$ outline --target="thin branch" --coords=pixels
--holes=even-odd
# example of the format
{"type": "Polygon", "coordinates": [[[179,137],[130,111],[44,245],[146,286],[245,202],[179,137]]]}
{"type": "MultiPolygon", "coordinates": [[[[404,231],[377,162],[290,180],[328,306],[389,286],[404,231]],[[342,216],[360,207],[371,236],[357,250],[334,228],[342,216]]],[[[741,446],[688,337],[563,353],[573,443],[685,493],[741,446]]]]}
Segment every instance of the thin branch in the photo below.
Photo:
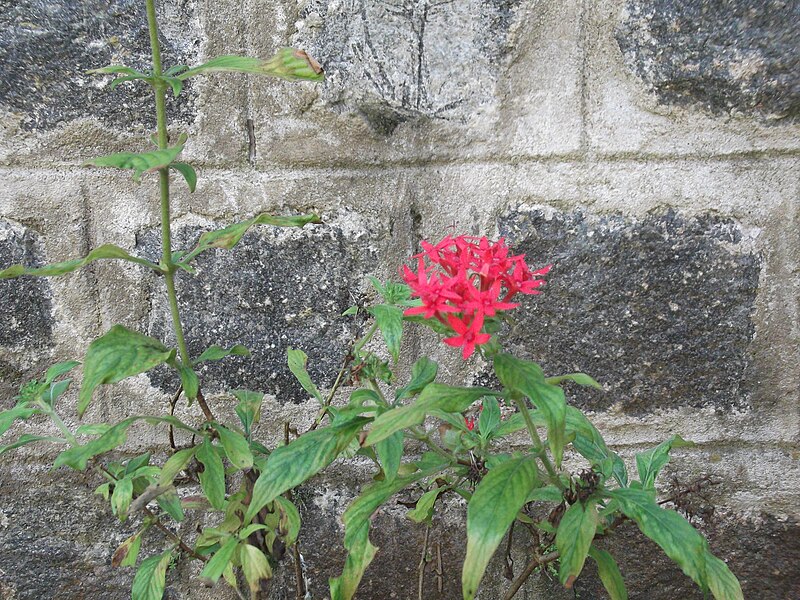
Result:
{"type": "Polygon", "coordinates": [[[424,600],[423,592],[424,590],[424,585],[425,567],[427,563],[427,554],[429,537],[431,526],[430,521],[426,526],[421,555],[418,567],[419,574],[418,579],[418,600],[424,600]]]}
{"type": "Polygon", "coordinates": [[[542,556],[540,556],[535,554],[524,570],[512,584],[507,593],[503,596],[503,600],[511,600],[516,594],[532,573],[539,567],[559,559],[559,553],[555,551],[542,556]]]}

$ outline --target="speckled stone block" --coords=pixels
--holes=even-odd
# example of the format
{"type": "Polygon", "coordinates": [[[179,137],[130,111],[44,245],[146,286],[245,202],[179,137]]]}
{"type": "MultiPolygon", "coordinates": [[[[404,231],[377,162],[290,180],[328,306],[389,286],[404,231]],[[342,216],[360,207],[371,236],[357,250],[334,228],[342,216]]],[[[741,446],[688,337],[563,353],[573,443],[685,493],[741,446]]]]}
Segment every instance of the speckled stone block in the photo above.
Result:
{"type": "Polygon", "coordinates": [[[582,371],[597,377],[605,387],[605,392],[582,390],[574,402],[592,409],[604,409],[618,402],[627,412],[644,413],[666,408],[711,406],[724,411],[748,405],[747,370],[750,363],[748,348],[755,332],[752,317],[759,280],[761,258],[741,245],[741,233],[735,222],[711,216],[687,218],[671,211],[639,219],[588,214],[581,211],[547,214],[543,210],[512,211],[499,218],[500,233],[507,236],[515,251],[524,252],[532,265],[554,264],[543,294],[525,302],[522,314],[516,316],[518,324],[511,333],[512,345],[543,365],[548,375],[582,371]]]}
{"type": "Polygon", "coordinates": [[[695,107],[716,114],[747,114],[766,121],[785,119],[797,121],[800,117],[800,31],[796,24],[800,18],[800,3],[789,0],[737,0],[730,2],[709,2],[705,0],[629,0],[625,5],[625,17],[616,30],[616,39],[628,65],[664,103],[695,107]]]}
{"type": "MultiPolygon", "coordinates": [[[[0,105],[10,112],[23,114],[22,127],[29,130],[49,130],[64,122],[86,117],[95,117],[107,125],[125,128],[133,124],[153,126],[155,121],[151,88],[143,83],[125,84],[112,91],[106,85],[114,77],[87,74],[88,70],[116,63],[146,71],[150,70],[149,39],[144,2],[137,0],[89,0],[78,2],[66,0],[1,0],[0,5],[0,105]]],[[[190,26],[192,3],[184,0],[159,4],[168,33],[181,32],[181,39],[161,34],[165,65],[186,63],[199,42],[198,34],[190,26]]],[[[185,94],[178,100],[168,100],[171,115],[186,121],[193,111],[189,95],[185,94]]]]}
{"type": "MultiPolygon", "coordinates": [[[[180,275],[176,284],[190,353],[195,357],[213,343],[226,347],[241,343],[251,350],[253,357],[230,357],[219,363],[207,363],[198,371],[205,389],[215,391],[226,389],[247,388],[275,394],[281,403],[305,401],[307,396],[288,369],[286,355],[287,347],[302,349],[309,357],[308,371],[320,387],[331,385],[357,332],[353,318],[340,316],[354,301],[350,293],[361,287],[365,276],[374,265],[375,256],[360,243],[350,242],[343,229],[326,226],[307,226],[302,230],[280,230],[264,227],[251,232],[231,251],[218,250],[205,253],[197,259],[197,276],[180,275]]],[[[148,328],[152,336],[169,339],[171,324],[162,281],[153,281],[152,306],[148,328]]],[[[190,247],[201,233],[196,227],[178,230],[176,247],[190,247]]],[[[152,380],[169,391],[178,386],[170,373],[155,370],[152,380]]],[[[145,254],[151,253],[159,236],[149,232],[139,237],[145,254]]]]}

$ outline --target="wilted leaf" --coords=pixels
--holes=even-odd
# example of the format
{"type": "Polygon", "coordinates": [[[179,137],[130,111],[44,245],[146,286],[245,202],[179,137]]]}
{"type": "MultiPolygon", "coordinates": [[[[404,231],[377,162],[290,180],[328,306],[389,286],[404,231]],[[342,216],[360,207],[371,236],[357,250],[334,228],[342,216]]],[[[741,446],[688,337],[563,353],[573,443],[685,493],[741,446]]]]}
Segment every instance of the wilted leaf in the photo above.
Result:
{"type": "Polygon", "coordinates": [[[599,390],[603,389],[601,385],[588,375],[583,373],[572,373],[559,376],[547,378],[546,377],[545,382],[552,385],[558,385],[565,381],[572,381],[582,386],[595,388],[599,390]]]}
{"type": "Polygon", "coordinates": [[[132,256],[124,250],[112,244],[105,244],[90,252],[86,257],[34,268],[27,268],[22,265],[14,265],[0,271],[0,279],[18,277],[23,275],[48,277],[53,276],[59,276],[76,270],[92,262],[102,259],[119,259],[143,265],[154,270],[160,271],[158,265],[147,260],[132,256]]]}
{"type": "Polygon", "coordinates": [[[320,65],[303,51],[290,48],[282,48],[270,60],[231,55],[220,56],[210,60],[179,75],[178,78],[184,80],[189,77],[206,72],[239,72],[273,76],[289,80],[297,80],[320,81],[324,80],[324,73],[320,65]]]}
{"type": "Polygon", "coordinates": [[[202,234],[196,247],[182,257],[180,263],[185,265],[201,253],[212,248],[230,249],[236,245],[249,228],[257,224],[271,225],[281,227],[302,227],[307,224],[312,223],[317,224],[322,222],[317,215],[302,215],[291,217],[274,216],[264,213],[240,223],[233,224],[222,229],[202,234]]]}
{"type": "Polygon", "coordinates": [[[272,571],[267,558],[263,552],[257,548],[249,544],[244,543],[239,546],[239,554],[242,570],[250,589],[251,595],[257,594],[260,588],[260,581],[268,579],[272,577],[272,571]]]}

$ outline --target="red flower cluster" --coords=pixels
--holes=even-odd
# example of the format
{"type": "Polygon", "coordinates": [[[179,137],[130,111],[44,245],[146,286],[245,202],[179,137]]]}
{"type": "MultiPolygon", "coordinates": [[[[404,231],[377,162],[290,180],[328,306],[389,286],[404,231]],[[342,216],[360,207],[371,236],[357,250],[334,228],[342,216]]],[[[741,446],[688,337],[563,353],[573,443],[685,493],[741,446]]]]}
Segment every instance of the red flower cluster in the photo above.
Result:
{"type": "Polygon", "coordinates": [[[536,294],[545,282],[541,277],[548,273],[552,265],[533,271],[528,268],[523,255],[509,256],[509,249],[502,238],[494,243],[485,237],[461,236],[454,238],[448,236],[435,245],[422,241],[423,252],[415,256],[418,266],[416,273],[407,266],[403,266],[403,280],[411,287],[412,295],[421,299],[423,305],[405,310],[404,315],[423,315],[426,319],[435,318],[452,329],[456,335],[443,339],[449,345],[462,348],[463,359],[467,359],[474,351],[476,345],[488,343],[491,336],[482,332],[485,317],[494,317],[498,311],[509,310],[519,305],[510,301],[517,293],[536,294]],[[432,264],[425,267],[426,259],[432,264]]]}

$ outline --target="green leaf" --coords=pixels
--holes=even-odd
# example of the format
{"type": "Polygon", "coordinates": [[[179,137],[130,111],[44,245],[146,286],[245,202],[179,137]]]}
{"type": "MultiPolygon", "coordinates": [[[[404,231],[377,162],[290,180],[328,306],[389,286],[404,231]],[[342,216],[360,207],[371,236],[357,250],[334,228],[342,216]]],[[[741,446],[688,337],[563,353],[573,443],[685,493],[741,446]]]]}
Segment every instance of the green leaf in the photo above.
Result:
{"type": "Polygon", "coordinates": [[[205,565],[200,574],[201,578],[215,584],[231,560],[240,540],[236,537],[229,537],[222,545],[205,565]]]}
{"type": "Polygon", "coordinates": [[[204,467],[203,472],[199,474],[200,483],[204,493],[213,507],[219,510],[225,509],[225,479],[223,463],[209,438],[204,438],[203,442],[199,447],[196,453],[196,458],[204,467]]]}
{"type": "Polygon", "coordinates": [[[40,399],[52,407],[60,396],[64,394],[71,384],[72,380],[68,378],[60,381],[49,384],[46,389],[43,390],[40,395],[40,399]]]}
{"type": "MultiPolygon", "coordinates": [[[[162,80],[167,82],[170,86],[173,92],[173,96],[177,98],[180,94],[183,88],[183,81],[176,77],[162,77],[162,80]]],[[[193,187],[190,182],[190,188],[193,187]]]]}
{"type": "Polygon", "coordinates": [[[473,600],[489,561],[533,488],[539,484],[535,459],[532,455],[506,461],[489,471],[476,488],[467,508],[467,549],[462,572],[462,591],[465,600],[473,600]]]}
{"type": "Polygon", "coordinates": [[[242,345],[237,344],[228,349],[225,349],[217,345],[213,345],[206,349],[198,358],[193,361],[193,364],[197,364],[206,361],[216,361],[231,355],[238,356],[250,356],[251,354],[249,350],[242,345]]]}
{"type": "Polygon", "coordinates": [[[399,356],[402,334],[402,325],[403,311],[397,307],[383,304],[371,307],[367,310],[374,316],[391,356],[396,364],[399,356]]]}
{"type": "Polygon", "coordinates": [[[150,83],[152,83],[153,79],[147,76],[133,75],[129,75],[121,77],[117,77],[112,80],[109,85],[109,89],[112,91],[122,83],[130,82],[140,80],[150,83]]]}
{"type": "Polygon", "coordinates": [[[79,426],[76,431],[76,435],[81,436],[99,436],[103,434],[108,431],[111,427],[111,425],[104,423],[97,424],[87,424],[79,426]]]}
{"type": "Polygon", "coordinates": [[[581,572],[595,534],[598,520],[596,505],[592,503],[585,504],[577,502],[567,509],[559,523],[555,541],[560,557],[559,579],[564,587],[571,588],[575,580],[581,572]]]}
{"type": "Polygon", "coordinates": [[[116,448],[124,443],[127,438],[127,430],[134,421],[130,418],[124,420],[112,427],[106,432],[98,438],[84,445],[74,446],[66,450],[57,456],[53,465],[53,469],[63,466],[68,466],[76,470],[84,470],[90,458],[109,451],[116,448]]]}
{"type": "Polygon", "coordinates": [[[547,423],[548,441],[556,466],[560,466],[566,441],[566,403],[563,390],[556,386],[545,383],[542,372],[540,367],[534,363],[517,359],[509,354],[500,353],[495,356],[494,363],[495,371],[501,383],[511,391],[528,397],[544,415],[547,423]]]}
{"type": "Polygon", "coordinates": [[[719,600],[744,600],[743,592],[739,582],[724,562],[707,551],[705,556],[706,560],[706,573],[708,585],[715,598],[719,600]]]}
{"type": "Polygon", "coordinates": [[[184,80],[197,74],[209,72],[239,72],[273,76],[289,80],[323,81],[324,77],[323,70],[317,62],[303,51],[290,48],[281,48],[275,56],[268,60],[232,55],[219,56],[210,60],[179,75],[179,79],[184,80]]]}
{"type": "Polygon", "coordinates": [[[135,181],[139,182],[142,174],[146,172],[154,172],[169,167],[181,152],[183,148],[183,142],[175,146],[164,149],[143,153],[122,152],[95,158],[85,162],[83,166],[113,167],[123,169],[132,169],[134,173],[133,177],[135,181]]]}
{"type": "Polygon", "coordinates": [[[625,465],[619,455],[609,449],[601,435],[583,413],[574,407],[568,406],[566,413],[567,431],[576,433],[572,443],[573,447],[595,467],[610,462],[611,466],[611,474],[622,487],[627,486],[628,479],[625,465]]]}
{"type": "Polygon", "coordinates": [[[487,388],[475,387],[468,388],[456,387],[435,383],[430,383],[424,388],[414,404],[392,409],[383,413],[374,422],[364,445],[373,445],[402,429],[420,424],[431,411],[440,410],[447,412],[461,412],[481,397],[489,395],[494,396],[499,394],[487,388]]]}
{"type": "Polygon", "coordinates": [[[131,459],[127,462],[124,472],[124,476],[133,475],[138,470],[143,467],[148,465],[151,457],[151,454],[148,452],[131,459]]]}
{"type": "Polygon", "coordinates": [[[495,431],[500,422],[501,415],[499,405],[497,399],[493,397],[488,397],[483,399],[482,408],[479,419],[478,428],[482,436],[486,438],[495,431]]]}
{"type": "Polygon", "coordinates": [[[137,375],[169,360],[175,355],[175,351],[167,349],[162,343],[155,339],[130,330],[120,325],[116,325],[108,333],[91,343],[88,349],[84,366],[84,376],[79,395],[78,414],[80,418],[90,403],[93,391],[101,384],[112,384],[131,376],[137,375]]]}
{"type": "Polygon", "coordinates": [[[640,480],[644,489],[654,489],[654,482],[660,471],[669,461],[670,458],[669,453],[672,448],[693,446],[694,444],[685,440],[678,435],[674,435],[667,440],[663,442],[654,448],[636,455],[636,462],[640,480]]]}
{"type": "Polygon", "coordinates": [[[342,316],[352,316],[357,314],[359,310],[359,306],[350,306],[349,308],[344,311],[341,315],[342,316]]]}
{"type": "Polygon", "coordinates": [[[22,434],[17,440],[17,441],[6,445],[0,446],[0,455],[1,455],[10,450],[32,443],[39,441],[66,442],[65,438],[46,436],[39,436],[27,434],[22,434]]]}
{"type": "Polygon", "coordinates": [[[434,381],[438,371],[438,364],[426,357],[422,357],[415,362],[412,366],[411,373],[411,381],[405,387],[398,389],[395,395],[395,402],[415,395],[419,393],[430,383],[434,381]]]}
{"type": "Polygon", "coordinates": [[[246,390],[235,390],[231,393],[240,401],[235,410],[235,411],[241,422],[246,435],[250,436],[253,424],[258,423],[260,416],[260,410],[264,395],[263,393],[246,390]]]}
{"type": "Polygon", "coordinates": [[[448,489],[445,487],[436,487],[424,493],[418,500],[414,509],[411,510],[405,515],[411,520],[417,523],[429,522],[431,521],[436,500],[441,493],[448,489]]]}
{"type": "Polygon", "coordinates": [[[704,592],[710,589],[717,600],[739,600],[743,598],[740,586],[726,564],[709,553],[707,541],[680,515],[676,512],[664,509],[657,504],[651,491],[629,488],[622,488],[608,492],[608,496],[619,503],[622,512],[636,523],[644,534],[658,544],[671,559],[678,564],[684,573],[699,585],[704,592]]]}
{"type": "Polygon", "coordinates": [[[188,263],[201,253],[212,248],[230,249],[236,245],[249,228],[257,224],[271,225],[281,227],[302,227],[308,223],[316,224],[323,223],[317,215],[301,215],[290,217],[273,216],[265,213],[242,222],[231,225],[222,229],[202,234],[196,247],[181,259],[181,264],[188,263]]]}
{"type": "Polygon", "coordinates": [[[45,383],[50,384],[57,378],[67,373],[81,364],[77,361],[66,361],[68,362],[63,362],[52,365],[47,371],[45,377],[45,383]]]}
{"type": "Polygon", "coordinates": [[[307,362],[308,358],[304,351],[297,349],[287,348],[288,364],[290,370],[301,385],[311,396],[317,399],[320,403],[324,402],[321,394],[311,379],[307,371],[307,362]]]}
{"type": "Polygon", "coordinates": [[[142,561],[134,579],[131,592],[131,596],[132,600],[162,600],[165,587],[166,572],[172,556],[172,550],[168,550],[162,554],[151,557],[142,561]]]}
{"type": "Polygon", "coordinates": [[[239,469],[247,469],[253,466],[253,456],[250,450],[248,441],[241,435],[216,423],[215,428],[219,435],[221,444],[228,458],[233,465],[239,469]]]}
{"type": "Polygon", "coordinates": [[[272,577],[272,571],[267,558],[261,550],[249,544],[243,543],[240,547],[239,555],[242,571],[249,586],[251,595],[257,594],[260,588],[260,581],[268,579],[272,577]]]}
{"type": "Polygon", "coordinates": [[[148,75],[142,72],[123,65],[111,65],[86,71],[87,74],[121,74],[135,76],[147,77],[148,75]]]}
{"type": "Polygon", "coordinates": [[[166,491],[157,497],[156,500],[161,509],[171,516],[176,522],[181,522],[185,517],[180,499],[175,489],[174,488],[166,491]]]}
{"type": "Polygon", "coordinates": [[[604,388],[589,375],[582,373],[572,373],[560,376],[547,378],[545,380],[546,383],[552,385],[559,385],[565,381],[572,381],[582,386],[594,388],[600,390],[604,388]]]}
{"type": "Polygon", "coordinates": [[[63,466],[68,466],[76,470],[84,470],[89,459],[114,449],[126,442],[128,428],[137,421],[144,421],[150,424],[158,424],[165,423],[170,424],[174,427],[182,429],[198,435],[198,431],[172,416],[155,417],[149,416],[131,416],[111,427],[100,436],[84,445],[73,446],[57,456],[54,462],[53,469],[63,466]]]}
{"type": "Polygon", "coordinates": [[[121,521],[125,521],[127,517],[127,511],[132,500],[133,490],[133,483],[130,478],[126,477],[115,482],[111,500],[112,511],[121,521]]]}
{"type": "Polygon", "coordinates": [[[39,412],[36,408],[29,407],[27,403],[20,404],[6,411],[0,412],[0,436],[2,436],[12,425],[15,419],[24,420],[29,418],[33,415],[39,412]]]}
{"type": "Polygon", "coordinates": [[[196,399],[199,392],[199,387],[200,385],[198,376],[190,367],[180,364],[178,368],[180,375],[182,388],[185,395],[190,401],[196,399]]]}
{"type": "MultiPolygon", "coordinates": [[[[171,168],[179,172],[185,180],[189,188],[191,194],[195,192],[197,180],[197,175],[193,167],[187,163],[177,162],[170,163],[170,168],[171,168]]],[[[178,91],[175,95],[176,97],[179,93],[178,91]]]]}
{"type": "Polygon", "coordinates": [[[396,431],[395,433],[379,442],[374,446],[379,458],[387,481],[392,481],[397,475],[404,449],[404,437],[402,431],[396,431]]]}
{"type": "Polygon", "coordinates": [[[547,486],[535,489],[529,495],[526,502],[547,502],[560,503],[563,499],[563,492],[556,485],[547,485],[547,486]]]}
{"type": "Polygon", "coordinates": [[[186,466],[196,453],[197,446],[189,448],[183,449],[176,452],[168,459],[162,468],[159,478],[158,486],[164,486],[172,483],[175,478],[186,466]]]}
{"type": "Polygon", "coordinates": [[[398,477],[392,481],[384,480],[368,485],[346,510],[343,516],[345,527],[344,545],[348,553],[341,577],[330,579],[331,600],[349,600],[353,597],[366,569],[374,557],[377,548],[369,542],[370,518],[377,508],[392,496],[412,483],[439,471],[447,465],[440,462],[438,465],[419,471],[408,477],[398,477]]]}
{"type": "Polygon", "coordinates": [[[253,488],[252,499],[245,516],[245,522],[249,523],[264,506],[286,491],[298,485],[314,475],[333,461],[344,449],[370,419],[360,417],[341,423],[337,423],[305,434],[288,444],[273,451],[253,488]]]}
{"type": "Polygon", "coordinates": [[[63,275],[69,273],[99,259],[119,259],[135,263],[160,271],[159,266],[145,259],[134,257],[121,248],[112,244],[105,244],[90,252],[86,257],[34,268],[27,268],[22,265],[14,265],[0,271],[0,279],[16,277],[25,275],[50,277],[63,275]]]}
{"type": "Polygon", "coordinates": [[[617,564],[611,554],[601,549],[591,546],[588,553],[591,558],[596,562],[600,578],[611,600],[628,600],[628,594],[621,573],[617,564]]]}

